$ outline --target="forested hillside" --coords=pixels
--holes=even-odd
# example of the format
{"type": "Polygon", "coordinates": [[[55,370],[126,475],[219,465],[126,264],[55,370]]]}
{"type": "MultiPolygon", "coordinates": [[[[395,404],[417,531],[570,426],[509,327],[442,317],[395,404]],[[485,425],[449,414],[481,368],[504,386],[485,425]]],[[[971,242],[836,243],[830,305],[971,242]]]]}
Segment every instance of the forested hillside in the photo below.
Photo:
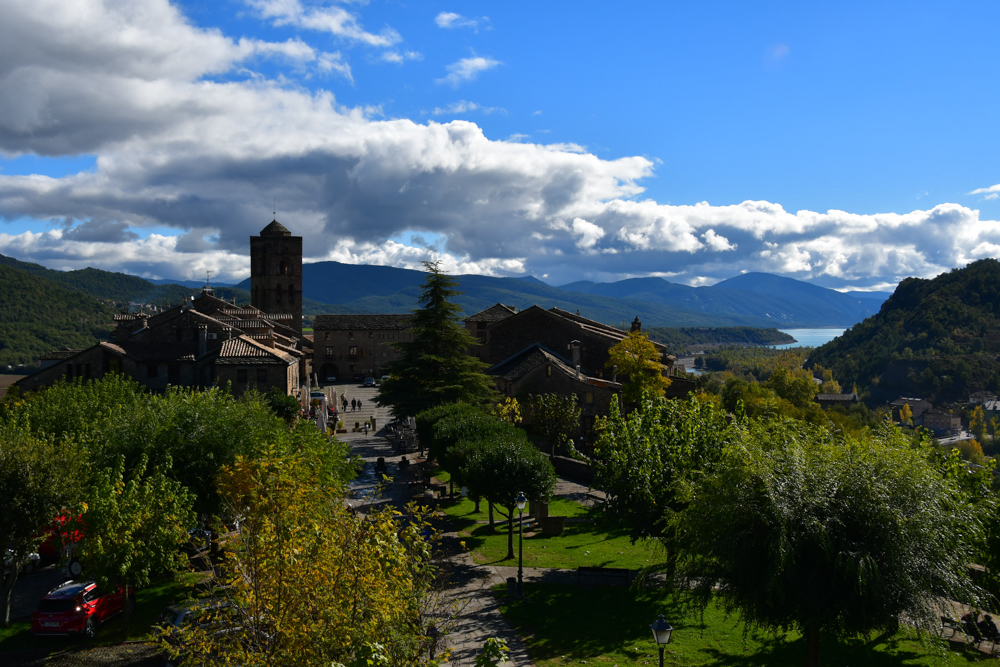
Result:
{"type": "Polygon", "coordinates": [[[41,355],[63,347],[82,348],[92,345],[100,338],[106,338],[113,324],[114,309],[108,305],[51,281],[24,271],[0,264],[0,368],[34,362],[41,355]]]}
{"type": "Polygon", "coordinates": [[[786,344],[795,342],[794,338],[774,328],[732,327],[644,327],[643,332],[647,334],[651,340],[664,344],[673,352],[682,352],[696,348],[726,345],[755,346],[786,344]]]}
{"type": "Polygon", "coordinates": [[[1000,262],[987,258],[929,280],[910,278],[903,281],[877,314],[856,325],[841,336],[814,351],[808,362],[830,368],[842,385],[868,386],[875,400],[891,400],[901,395],[925,397],[933,401],[958,400],[977,390],[1000,389],[1000,283],[1000,262]]]}

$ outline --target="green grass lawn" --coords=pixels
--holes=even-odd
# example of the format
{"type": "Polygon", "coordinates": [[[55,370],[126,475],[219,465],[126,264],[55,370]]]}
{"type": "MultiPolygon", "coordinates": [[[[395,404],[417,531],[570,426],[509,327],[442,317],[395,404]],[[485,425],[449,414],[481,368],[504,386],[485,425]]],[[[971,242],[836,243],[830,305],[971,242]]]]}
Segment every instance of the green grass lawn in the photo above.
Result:
{"type": "MultiPolygon", "coordinates": [[[[635,591],[624,587],[598,587],[585,590],[575,586],[525,583],[527,601],[507,602],[501,609],[528,647],[534,664],[540,667],[557,667],[587,663],[587,667],[615,667],[658,665],[658,653],[648,626],[662,613],[675,629],[665,655],[665,665],[725,665],[743,667],[786,665],[798,667],[804,663],[804,643],[798,633],[790,632],[783,635],[751,635],[744,640],[743,629],[733,617],[727,618],[716,608],[707,608],[703,618],[686,611],[677,595],[658,590],[635,591]]],[[[937,641],[921,641],[912,630],[904,629],[891,636],[838,641],[828,637],[821,641],[821,661],[823,665],[848,666],[870,665],[874,667],[966,665],[972,663],[996,664],[998,660],[959,645],[950,649],[937,641]]]]}
{"type": "MultiPolygon", "coordinates": [[[[136,593],[136,603],[132,621],[131,640],[152,639],[155,635],[151,628],[157,621],[161,612],[168,606],[192,596],[194,586],[204,577],[200,573],[184,573],[162,578],[136,593]]],[[[16,650],[47,648],[56,648],[73,644],[83,644],[85,640],[78,638],[50,637],[37,638],[32,635],[30,620],[13,623],[7,629],[0,628],[0,652],[16,650]]],[[[117,643],[122,641],[122,622],[120,614],[101,626],[95,638],[91,643],[95,645],[117,643]]]]}
{"type": "MultiPolygon", "coordinates": [[[[583,523],[566,523],[564,533],[558,537],[526,532],[523,546],[525,567],[575,568],[579,566],[600,566],[636,569],[656,564],[664,560],[657,544],[638,543],[633,546],[624,531],[610,531],[598,528],[593,522],[592,510],[577,502],[563,499],[555,499],[549,506],[550,517],[559,515],[590,520],[583,523]]],[[[482,503],[480,513],[474,512],[474,502],[468,499],[461,498],[443,502],[441,507],[478,563],[503,564],[507,553],[507,524],[499,524],[496,533],[492,532],[487,524],[477,523],[487,520],[486,503],[482,503]]],[[[515,521],[514,532],[514,547],[517,551],[518,529],[515,521]]],[[[509,564],[515,564],[517,559],[510,559],[509,564]]],[[[497,513],[495,518],[499,521],[503,518],[497,513]]]]}

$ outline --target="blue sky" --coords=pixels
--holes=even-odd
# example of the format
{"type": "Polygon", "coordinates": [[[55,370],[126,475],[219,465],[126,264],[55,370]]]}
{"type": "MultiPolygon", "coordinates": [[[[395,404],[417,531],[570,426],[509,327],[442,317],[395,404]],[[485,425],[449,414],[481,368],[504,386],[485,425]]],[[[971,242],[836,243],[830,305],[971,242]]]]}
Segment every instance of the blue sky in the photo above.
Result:
{"type": "Polygon", "coordinates": [[[57,268],[92,266],[154,277],[197,278],[209,269],[223,281],[248,276],[248,237],[267,224],[276,205],[278,219],[306,239],[307,259],[417,267],[423,259],[440,259],[450,272],[537,276],[553,284],[654,275],[689,284],[710,284],[743,271],[768,271],[842,289],[889,289],[909,274],[927,277],[1000,251],[1000,171],[994,122],[1000,94],[993,82],[1000,46],[994,35],[1000,9],[995,3],[844,3],[816,8],[809,3],[385,2],[311,2],[307,0],[220,0],[216,2],[0,0],[0,90],[0,253],[57,268]]]}

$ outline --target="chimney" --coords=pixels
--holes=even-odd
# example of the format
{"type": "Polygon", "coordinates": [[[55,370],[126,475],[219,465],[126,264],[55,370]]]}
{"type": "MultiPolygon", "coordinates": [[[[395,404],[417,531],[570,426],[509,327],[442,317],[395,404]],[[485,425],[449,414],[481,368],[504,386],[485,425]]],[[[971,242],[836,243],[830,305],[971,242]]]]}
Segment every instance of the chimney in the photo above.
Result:
{"type": "Polygon", "coordinates": [[[575,367],[576,373],[576,378],[577,380],[581,379],[582,376],[581,367],[578,363],[575,367]]]}
{"type": "Polygon", "coordinates": [[[579,340],[572,340],[568,346],[571,352],[571,356],[573,365],[579,370],[581,363],[581,348],[579,340]]]}
{"type": "Polygon", "coordinates": [[[198,328],[197,338],[198,342],[198,358],[203,357],[207,352],[207,325],[201,324],[198,328]]]}
{"type": "Polygon", "coordinates": [[[637,315],[632,323],[630,332],[641,332],[641,323],[637,315]]]}

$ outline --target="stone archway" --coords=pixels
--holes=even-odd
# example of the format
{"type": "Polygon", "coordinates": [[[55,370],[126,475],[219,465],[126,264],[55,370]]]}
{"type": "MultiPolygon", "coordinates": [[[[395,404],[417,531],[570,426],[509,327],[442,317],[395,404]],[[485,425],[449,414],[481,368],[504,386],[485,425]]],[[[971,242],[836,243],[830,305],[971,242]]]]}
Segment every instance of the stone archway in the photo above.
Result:
{"type": "Polygon", "coordinates": [[[326,363],[321,366],[319,376],[319,380],[321,383],[326,382],[333,382],[328,378],[333,378],[340,379],[340,374],[337,365],[332,363],[326,363]]]}

